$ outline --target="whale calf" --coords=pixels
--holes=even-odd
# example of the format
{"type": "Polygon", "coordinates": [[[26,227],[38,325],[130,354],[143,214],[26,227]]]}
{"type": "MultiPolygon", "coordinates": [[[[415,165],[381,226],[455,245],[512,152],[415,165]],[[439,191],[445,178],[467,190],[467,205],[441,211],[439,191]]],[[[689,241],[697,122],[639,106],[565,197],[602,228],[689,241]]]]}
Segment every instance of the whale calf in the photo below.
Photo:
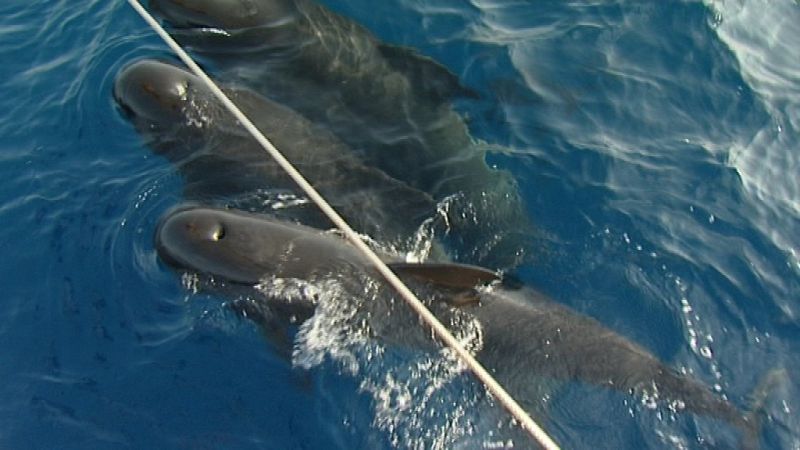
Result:
{"type": "MultiPolygon", "coordinates": [[[[178,167],[185,181],[185,195],[188,200],[207,202],[229,201],[260,190],[299,191],[295,184],[234,118],[198,78],[184,69],[168,63],[154,60],[141,60],[126,66],[117,76],[114,93],[118,104],[155,152],[166,157],[178,167]]],[[[431,196],[391,177],[378,169],[364,165],[343,142],[326,129],[316,126],[294,111],[247,89],[228,86],[225,91],[261,130],[351,224],[355,229],[380,241],[399,243],[414,235],[421,223],[435,214],[437,205],[431,196]]],[[[306,204],[286,210],[290,218],[321,227],[329,227],[330,223],[315,206],[306,204]]]]}
{"type": "MultiPolygon", "coordinates": [[[[498,284],[499,278],[496,273],[478,267],[446,264],[396,264],[387,258],[391,266],[402,278],[425,282],[446,304],[474,315],[482,328],[483,344],[476,356],[523,405],[532,409],[539,398],[525,398],[526,387],[539,378],[568,381],[581,381],[626,392],[649,393],[674,408],[722,420],[742,431],[744,448],[757,448],[759,427],[757,411],[746,414],[699,382],[670,368],[644,348],[592,319],[557,303],[531,288],[498,284]],[[488,287],[475,289],[487,283],[494,283],[488,287]]],[[[321,276],[355,270],[369,274],[372,270],[364,258],[339,236],[261,215],[209,208],[189,208],[173,212],[164,218],[156,233],[157,252],[166,261],[177,268],[227,280],[235,284],[251,285],[270,276],[313,280],[321,276]]],[[[282,303],[282,299],[270,299],[281,307],[296,309],[294,317],[308,318],[313,314],[314,302],[282,303]]]]}
{"type": "Polygon", "coordinates": [[[463,243],[459,255],[472,262],[493,267],[509,268],[518,264],[533,244],[534,231],[515,181],[509,172],[488,167],[485,160],[488,146],[472,139],[463,118],[454,111],[449,99],[455,96],[472,96],[471,92],[460,85],[458,78],[438,63],[409,49],[383,43],[361,25],[311,0],[150,0],[151,7],[172,26],[170,32],[174,37],[212,62],[224,77],[238,80],[254,90],[296,110],[316,123],[324,124],[361,155],[366,164],[431,195],[437,201],[448,200],[454,212],[450,225],[455,241],[463,243]]]}

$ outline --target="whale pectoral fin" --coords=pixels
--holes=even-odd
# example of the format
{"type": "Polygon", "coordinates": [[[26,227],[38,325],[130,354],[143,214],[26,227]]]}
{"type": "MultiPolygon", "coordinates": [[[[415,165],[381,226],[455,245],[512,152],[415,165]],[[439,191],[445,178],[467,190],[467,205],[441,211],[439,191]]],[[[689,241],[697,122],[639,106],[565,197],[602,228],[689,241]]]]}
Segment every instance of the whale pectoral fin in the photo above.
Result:
{"type": "Polygon", "coordinates": [[[290,327],[284,320],[281,320],[264,306],[250,299],[242,298],[230,303],[229,306],[237,313],[243,317],[255,322],[258,326],[262,334],[271,345],[279,357],[291,364],[294,341],[290,327]]]}
{"type": "Polygon", "coordinates": [[[788,371],[784,368],[774,368],[762,377],[753,391],[749,396],[749,411],[745,414],[742,427],[743,434],[741,448],[745,450],[755,450],[760,448],[760,436],[765,404],[767,398],[778,385],[784,383],[790,379],[788,371]]]}
{"type": "Polygon", "coordinates": [[[385,44],[379,44],[378,49],[391,67],[407,76],[414,86],[421,88],[427,97],[439,101],[459,96],[476,99],[480,97],[476,91],[464,86],[457,75],[452,72],[442,64],[407,47],[385,44]]]}
{"type": "Polygon", "coordinates": [[[470,290],[477,286],[501,280],[500,274],[481,267],[463,264],[451,263],[389,263],[388,266],[399,275],[406,275],[414,277],[438,286],[453,289],[470,290]]]}

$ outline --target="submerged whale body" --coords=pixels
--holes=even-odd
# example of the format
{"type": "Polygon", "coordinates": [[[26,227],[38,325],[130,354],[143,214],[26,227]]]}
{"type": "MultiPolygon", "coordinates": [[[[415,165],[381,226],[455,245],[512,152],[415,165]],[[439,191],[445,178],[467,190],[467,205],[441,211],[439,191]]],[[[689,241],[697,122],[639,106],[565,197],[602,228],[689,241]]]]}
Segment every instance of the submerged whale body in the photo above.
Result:
{"type": "MultiPolygon", "coordinates": [[[[126,114],[156,153],[163,155],[178,167],[185,181],[185,196],[192,201],[228,201],[264,190],[298,192],[299,188],[233,117],[197,77],[185,70],[168,63],[152,60],[142,60],[126,66],[116,78],[115,98],[126,114]]],[[[225,91],[260,129],[356,229],[379,240],[396,243],[412,237],[422,222],[435,214],[437,204],[429,195],[391,177],[376,168],[365,166],[344,143],[326,129],[314,125],[296,112],[246,89],[227,87],[225,91]]],[[[321,227],[330,227],[329,222],[314,205],[302,204],[284,211],[290,218],[321,227]]]]}
{"type": "MultiPolygon", "coordinates": [[[[394,264],[387,258],[392,268],[405,279],[422,281],[450,306],[467,312],[477,319],[482,330],[483,343],[476,356],[510,392],[532,410],[541,398],[525,398],[527,387],[538,377],[563,381],[577,380],[626,392],[657,394],[658,399],[668,402],[675,408],[725,421],[742,431],[744,448],[758,447],[758,421],[753,413],[745,415],[731,403],[715,394],[705,385],[668,367],[644,348],[605,327],[595,320],[577,313],[530,288],[515,288],[496,284],[488,288],[474,289],[478,285],[499,280],[494,273],[478,267],[442,264],[394,264]]],[[[355,270],[376,276],[364,258],[340,237],[311,228],[284,222],[268,217],[227,210],[203,208],[190,208],[173,212],[164,218],[156,234],[158,253],[166,261],[177,268],[227,280],[235,284],[250,285],[268,277],[292,278],[310,280],[348,270],[355,270]]],[[[266,300],[283,308],[296,309],[296,316],[305,319],[313,315],[314,301],[285,303],[279,298],[266,300]]],[[[254,320],[261,322],[256,309],[249,312],[254,320]]]]}
{"type": "Polygon", "coordinates": [[[490,168],[485,162],[486,146],[473,141],[461,116],[453,110],[448,98],[475,95],[460,85],[458,78],[438,63],[409,49],[385,44],[360,25],[311,0],[150,0],[150,6],[173,26],[170,31],[177,39],[216,63],[225,77],[237,79],[257,91],[293,108],[316,123],[325,124],[361,155],[366,163],[433,196],[438,201],[448,199],[455,212],[450,223],[456,241],[465,242],[460,251],[472,262],[507,268],[516,265],[532,244],[533,229],[513,177],[507,171],[490,168]]]}

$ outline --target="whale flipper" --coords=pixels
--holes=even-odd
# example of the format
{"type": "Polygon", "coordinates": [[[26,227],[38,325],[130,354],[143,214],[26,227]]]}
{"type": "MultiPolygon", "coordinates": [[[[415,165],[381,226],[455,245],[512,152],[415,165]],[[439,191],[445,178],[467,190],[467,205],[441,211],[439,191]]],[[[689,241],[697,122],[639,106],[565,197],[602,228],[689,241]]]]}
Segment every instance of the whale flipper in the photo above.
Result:
{"type": "Polygon", "coordinates": [[[774,368],[765,374],[761,379],[750,395],[750,399],[749,411],[744,415],[743,426],[740,426],[742,433],[742,439],[741,448],[744,450],[757,450],[760,446],[760,439],[765,403],[767,398],[780,382],[784,380],[788,380],[789,375],[785,368],[774,368]]]}
{"type": "Polygon", "coordinates": [[[376,47],[392,68],[404,74],[414,86],[420,88],[420,92],[427,98],[438,102],[442,102],[454,97],[479,98],[479,94],[474,90],[463,85],[458,76],[443,65],[431,58],[421,54],[412,48],[401,46],[379,43],[376,47]]]}

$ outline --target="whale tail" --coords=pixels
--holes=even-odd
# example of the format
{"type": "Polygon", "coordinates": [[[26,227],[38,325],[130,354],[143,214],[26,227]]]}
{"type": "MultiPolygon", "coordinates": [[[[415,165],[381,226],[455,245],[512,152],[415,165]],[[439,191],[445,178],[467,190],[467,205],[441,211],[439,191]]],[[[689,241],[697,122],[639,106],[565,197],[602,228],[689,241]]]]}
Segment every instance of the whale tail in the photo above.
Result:
{"type": "Polygon", "coordinates": [[[771,370],[765,375],[761,379],[750,395],[750,406],[749,411],[743,418],[741,429],[742,433],[742,441],[741,446],[742,450],[756,450],[760,448],[760,438],[764,412],[765,403],[769,395],[781,381],[788,378],[788,372],[783,368],[776,368],[771,370]]]}

